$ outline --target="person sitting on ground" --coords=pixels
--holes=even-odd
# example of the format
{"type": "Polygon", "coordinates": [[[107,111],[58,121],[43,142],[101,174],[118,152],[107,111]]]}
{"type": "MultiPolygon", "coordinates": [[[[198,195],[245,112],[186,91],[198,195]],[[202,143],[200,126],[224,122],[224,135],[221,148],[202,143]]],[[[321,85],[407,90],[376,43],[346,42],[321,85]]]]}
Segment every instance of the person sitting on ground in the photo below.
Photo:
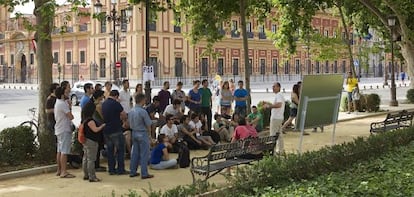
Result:
{"type": "Polygon", "coordinates": [[[248,115],[246,119],[247,119],[248,124],[253,125],[251,126],[255,127],[256,131],[259,132],[263,130],[263,116],[258,110],[256,106],[252,106],[252,112],[248,115]]]}
{"type": "Polygon", "coordinates": [[[100,127],[93,118],[93,114],[95,113],[96,107],[94,102],[88,102],[82,109],[82,117],[84,117],[83,123],[85,139],[85,143],[83,145],[83,150],[84,152],[82,164],[84,175],[83,180],[89,180],[89,182],[97,182],[102,181],[96,177],[95,168],[95,162],[97,157],[97,153],[99,148],[99,141],[101,137],[102,131],[106,124],[100,124],[100,127]]]}
{"type": "Polygon", "coordinates": [[[159,134],[158,137],[158,145],[153,149],[151,153],[151,157],[150,161],[151,165],[150,164],[151,169],[158,170],[173,168],[177,168],[177,160],[175,159],[170,159],[169,156],[168,148],[166,148],[172,145],[170,144],[169,143],[169,138],[164,134],[159,134]]]}
{"type": "Polygon", "coordinates": [[[191,128],[191,127],[189,124],[190,120],[189,116],[185,115],[183,115],[180,120],[180,125],[178,125],[179,137],[181,136],[185,143],[187,144],[188,148],[193,150],[196,149],[200,149],[203,144],[202,141],[198,140],[196,137],[196,130],[191,128]]]}
{"type": "Polygon", "coordinates": [[[167,115],[166,118],[167,123],[160,129],[160,134],[165,134],[168,139],[169,144],[171,144],[167,147],[174,152],[178,152],[178,147],[176,143],[177,141],[178,135],[178,131],[177,126],[173,123],[174,119],[172,115],[167,115]]]}
{"type": "Polygon", "coordinates": [[[204,114],[200,114],[199,117],[200,122],[201,120],[202,125],[201,129],[204,136],[210,136],[212,140],[216,143],[219,143],[221,139],[220,136],[220,134],[216,131],[212,130],[208,128],[208,122],[206,116],[204,114]]]}
{"type": "Polygon", "coordinates": [[[221,115],[219,114],[215,114],[214,116],[215,122],[213,125],[214,131],[218,132],[220,136],[221,141],[228,142],[230,142],[231,138],[230,130],[229,125],[226,121],[227,120],[222,119],[221,115]]]}
{"type": "Polygon", "coordinates": [[[195,113],[192,113],[191,116],[191,120],[189,123],[190,126],[192,130],[194,130],[195,135],[197,139],[201,141],[204,145],[211,146],[215,144],[215,143],[211,137],[209,136],[203,136],[202,125],[202,124],[199,118],[199,115],[195,113]]]}
{"type": "Polygon", "coordinates": [[[153,102],[146,106],[146,108],[145,108],[150,117],[152,121],[151,130],[151,137],[152,139],[156,139],[156,128],[161,126],[165,124],[165,118],[162,114],[160,110],[159,105],[160,104],[158,96],[154,96],[153,98],[153,102]],[[157,112],[158,114],[158,118],[154,115],[156,115],[157,112]]]}
{"type": "Polygon", "coordinates": [[[164,111],[163,116],[166,117],[169,115],[171,115],[174,123],[179,124],[179,121],[181,117],[183,114],[181,106],[181,101],[177,99],[174,99],[172,103],[167,106],[164,111]]]}

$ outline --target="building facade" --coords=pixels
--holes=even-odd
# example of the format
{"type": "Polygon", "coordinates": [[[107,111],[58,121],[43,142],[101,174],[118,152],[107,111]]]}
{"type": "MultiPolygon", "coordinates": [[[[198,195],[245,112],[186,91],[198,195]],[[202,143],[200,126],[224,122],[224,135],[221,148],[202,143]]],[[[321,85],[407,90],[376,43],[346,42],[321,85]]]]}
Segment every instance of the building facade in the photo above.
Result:
{"type": "MultiPolygon", "coordinates": [[[[56,12],[54,28],[52,35],[53,42],[52,47],[54,61],[52,67],[54,81],[67,80],[73,81],[82,80],[110,80],[127,78],[133,80],[142,81],[142,69],[145,64],[145,7],[140,5],[134,5],[132,17],[127,20],[123,20],[113,28],[114,21],[100,21],[90,16],[80,16],[76,13],[70,11],[71,6],[60,6],[56,12]],[[120,67],[116,67],[116,62],[120,62],[120,67]]],[[[240,33],[240,18],[235,16],[220,30],[225,36],[224,40],[214,45],[215,51],[220,54],[216,59],[209,56],[202,56],[207,46],[202,42],[194,46],[184,38],[183,33],[189,30],[189,26],[176,26],[171,22],[181,18],[170,11],[157,13],[157,19],[150,24],[150,58],[148,63],[154,67],[155,84],[160,85],[163,80],[182,80],[189,83],[192,79],[210,77],[218,74],[225,78],[241,79],[245,71],[243,54],[242,41],[240,33]]],[[[308,48],[299,44],[296,55],[288,56],[274,46],[273,42],[266,37],[266,31],[275,32],[278,27],[276,23],[270,19],[260,25],[256,19],[247,20],[247,34],[249,42],[249,62],[251,69],[252,81],[295,79],[306,74],[345,73],[350,70],[350,64],[346,55],[338,60],[321,62],[313,60],[308,48]]],[[[10,18],[5,8],[0,8],[0,81],[10,82],[37,83],[37,67],[33,42],[33,32],[27,32],[22,25],[23,21],[10,18]]],[[[315,16],[312,22],[314,29],[323,35],[331,37],[338,36],[336,32],[343,32],[339,24],[339,19],[327,14],[322,13],[315,16]]],[[[116,9],[118,16],[125,16],[125,10],[128,0],[119,0],[116,5],[111,4],[111,0],[103,0],[103,11],[109,14],[112,9],[116,9]]],[[[93,7],[79,10],[93,13],[93,7]]],[[[27,18],[34,22],[34,16],[28,15],[27,18]]],[[[352,41],[355,47],[360,42],[352,41]]]]}

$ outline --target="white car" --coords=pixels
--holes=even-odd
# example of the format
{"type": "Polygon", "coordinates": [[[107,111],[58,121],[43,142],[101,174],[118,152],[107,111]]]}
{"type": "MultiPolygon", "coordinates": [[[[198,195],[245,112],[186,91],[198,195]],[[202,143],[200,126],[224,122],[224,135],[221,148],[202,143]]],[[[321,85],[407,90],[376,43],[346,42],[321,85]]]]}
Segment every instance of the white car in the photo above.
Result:
{"type": "MultiPolygon", "coordinates": [[[[81,99],[85,93],[84,90],[84,85],[87,83],[91,83],[93,86],[94,88],[95,84],[101,84],[103,87],[105,83],[105,81],[78,81],[77,83],[76,81],[71,89],[70,96],[71,101],[73,105],[79,105],[81,99]]],[[[118,90],[119,92],[120,88],[117,85],[113,84],[112,85],[112,89],[110,90],[118,90]]]]}

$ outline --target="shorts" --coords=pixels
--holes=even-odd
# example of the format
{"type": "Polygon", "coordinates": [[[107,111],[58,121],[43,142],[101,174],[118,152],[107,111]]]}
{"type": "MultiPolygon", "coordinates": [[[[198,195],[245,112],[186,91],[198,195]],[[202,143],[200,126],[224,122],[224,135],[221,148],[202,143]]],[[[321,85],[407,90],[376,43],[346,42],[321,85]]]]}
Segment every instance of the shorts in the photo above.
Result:
{"type": "Polygon", "coordinates": [[[290,108],[290,117],[296,117],[297,115],[298,109],[296,108],[290,108]]]}
{"type": "Polygon", "coordinates": [[[64,132],[62,133],[57,135],[57,152],[62,154],[66,154],[66,155],[71,153],[72,136],[72,132],[64,132]]]}
{"type": "Polygon", "coordinates": [[[352,102],[353,101],[352,96],[352,92],[347,92],[347,96],[348,102],[352,102]]]}

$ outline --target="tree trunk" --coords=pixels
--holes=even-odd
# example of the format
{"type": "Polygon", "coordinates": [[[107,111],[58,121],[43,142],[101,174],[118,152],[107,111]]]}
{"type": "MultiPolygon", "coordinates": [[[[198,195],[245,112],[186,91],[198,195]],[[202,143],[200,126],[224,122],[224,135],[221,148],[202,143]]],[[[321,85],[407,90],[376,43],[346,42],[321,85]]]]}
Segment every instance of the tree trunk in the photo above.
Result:
{"type": "Polygon", "coordinates": [[[410,84],[410,88],[413,89],[414,87],[414,80],[412,79],[414,76],[414,43],[411,43],[407,41],[400,42],[401,52],[407,64],[407,73],[411,80],[410,84]]]}
{"type": "Polygon", "coordinates": [[[54,135],[52,132],[47,129],[47,122],[45,109],[46,107],[46,100],[49,93],[49,88],[52,81],[52,62],[53,64],[52,52],[51,27],[54,15],[54,13],[45,13],[50,11],[40,8],[48,7],[44,5],[50,1],[47,0],[35,0],[35,8],[34,13],[36,17],[36,31],[35,38],[37,42],[37,49],[36,56],[38,72],[39,84],[38,83],[39,89],[39,101],[38,105],[39,113],[39,137],[40,149],[39,155],[46,160],[52,158],[55,152],[53,144],[55,144],[54,135]]]}
{"type": "Polygon", "coordinates": [[[348,43],[346,43],[350,60],[350,68],[352,72],[354,77],[357,78],[356,73],[355,67],[354,64],[354,60],[352,51],[351,40],[349,36],[348,26],[347,26],[345,17],[343,12],[341,3],[340,2],[337,6],[339,10],[341,18],[342,23],[344,27],[346,42],[348,43]]]}
{"type": "Polygon", "coordinates": [[[247,101],[247,114],[251,113],[250,112],[251,107],[251,102],[250,91],[251,93],[250,86],[250,69],[251,65],[249,63],[249,53],[248,42],[246,26],[246,0],[240,0],[240,12],[241,24],[241,28],[243,43],[244,57],[245,77],[245,87],[248,92],[249,97],[247,101]]]}

